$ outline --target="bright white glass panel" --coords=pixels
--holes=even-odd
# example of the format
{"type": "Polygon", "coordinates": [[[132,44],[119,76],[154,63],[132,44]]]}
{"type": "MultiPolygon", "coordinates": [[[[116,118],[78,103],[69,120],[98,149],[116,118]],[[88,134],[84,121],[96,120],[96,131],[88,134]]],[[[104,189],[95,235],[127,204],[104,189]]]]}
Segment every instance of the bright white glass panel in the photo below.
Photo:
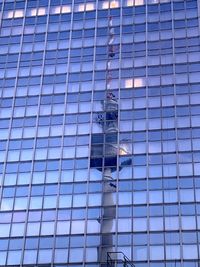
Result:
{"type": "Polygon", "coordinates": [[[127,1],[126,5],[129,6],[134,6],[134,0],[127,0],[127,1]]]}
{"type": "Polygon", "coordinates": [[[69,6],[65,5],[67,6],[62,6],[62,11],[60,12],[65,13],[70,13],[71,11],[71,6],[69,6]]]}
{"type": "Polygon", "coordinates": [[[135,6],[142,5],[144,5],[145,1],[144,3],[145,0],[135,0],[135,6]]]}

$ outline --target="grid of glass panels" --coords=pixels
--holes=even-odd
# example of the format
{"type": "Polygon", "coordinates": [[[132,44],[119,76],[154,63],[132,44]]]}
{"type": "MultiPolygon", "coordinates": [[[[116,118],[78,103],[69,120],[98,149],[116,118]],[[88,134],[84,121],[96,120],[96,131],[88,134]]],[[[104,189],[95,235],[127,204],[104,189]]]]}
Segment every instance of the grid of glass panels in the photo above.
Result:
{"type": "Polygon", "coordinates": [[[100,226],[98,221],[101,209],[102,173],[94,168],[90,168],[90,149],[92,140],[101,146],[101,129],[95,122],[96,115],[102,111],[101,101],[105,99],[105,87],[108,29],[108,13],[112,16],[115,34],[115,46],[118,53],[112,63],[112,81],[111,88],[120,101],[119,134],[119,141],[132,147],[131,154],[118,156],[119,168],[114,174],[117,184],[116,200],[117,210],[116,226],[112,229],[116,251],[122,251],[139,267],[199,267],[200,249],[200,115],[200,63],[199,4],[196,0],[156,1],[148,0],[105,1],[59,0],[44,0],[24,1],[0,0],[0,8],[2,16],[0,42],[0,170],[1,190],[0,237],[0,266],[38,266],[42,265],[65,266],[98,266],[98,248],[100,244],[100,226]],[[126,166],[120,171],[120,163],[126,159],[132,158],[132,166],[126,166]]]}

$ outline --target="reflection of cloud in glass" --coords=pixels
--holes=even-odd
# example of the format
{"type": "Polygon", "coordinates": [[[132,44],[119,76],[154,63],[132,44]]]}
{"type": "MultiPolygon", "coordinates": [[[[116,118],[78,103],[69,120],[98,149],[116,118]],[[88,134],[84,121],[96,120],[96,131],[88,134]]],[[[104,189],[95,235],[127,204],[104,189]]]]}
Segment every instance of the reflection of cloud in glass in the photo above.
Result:
{"type": "Polygon", "coordinates": [[[60,12],[64,13],[68,13],[71,12],[71,7],[69,6],[62,6],[62,11],[60,12]]]}
{"type": "Polygon", "coordinates": [[[13,18],[14,15],[14,11],[9,11],[7,14],[6,18],[10,18],[8,19],[13,18]]]}
{"type": "MultiPolygon", "coordinates": [[[[110,8],[118,8],[119,6],[119,1],[114,0],[110,2],[110,8]]],[[[108,9],[109,7],[109,2],[108,1],[104,1],[102,5],[102,9],[108,9]]]]}
{"type": "Polygon", "coordinates": [[[131,79],[126,79],[125,82],[125,88],[129,88],[136,87],[134,88],[141,87],[145,86],[146,82],[144,77],[137,77],[139,78],[131,79]]]}
{"type": "Polygon", "coordinates": [[[110,8],[118,8],[119,6],[119,2],[115,0],[113,1],[111,1],[110,6],[110,8]]]}
{"type": "Polygon", "coordinates": [[[127,6],[134,6],[134,0],[127,0],[127,6]]]}
{"type": "Polygon", "coordinates": [[[126,79],[125,82],[125,88],[132,88],[133,86],[133,80],[131,79],[126,79]]]}
{"type": "Polygon", "coordinates": [[[86,11],[89,11],[94,10],[94,3],[86,3],[86,8],[85,6],[86,11]]]}
{"type": "Polygon", "coordinates": [[[144,5],[144,0],[135,0],[135,6],[142,5],[144,5]]]}
{"type": "Polygon", "coordinates": [[[83,4],[79,4],[78,9],[79,12],[83,12],[85,9],[85,5],[83,4]]]}
{"type": "MultiPolygon", "coordinates": [[[[50,14],[58,14],[69,13],[73,10],[72,9],[70,5],[67,5],[63,6],[56,6],[55,8],[51,8],[50,14]]],[[[88,3],[84,4],[80,4],[76,5],[75,10],[76,11],[80,12],[89,11],[95,10],[95,4],[93,3],[88,3]]],[[[109,3],[109,1],[103,1],[101,5],[100,4],[100,9],[117,8],[120,6],[120,2],[116,0],[114,0],[109,3]]],[[[4,17],[7,18],[19,18],[24,16],[24,11],[22,10],[16,10],[15,12],[13,11],[4,12],[4,17]]],[[[41,7],[42,8],[35,8],[27,11],[28,16],[41,16],[46,14],[46,9],[41,7]]],[[[144,5],[145,0],[127,0],[126,3],[122,3],[126,6],[137,6],[144,5]]],[[[165,3],[170,2],[170,0],[148,0],[149,5],[150,4],[165,3]]]]}
{"type": "Polygon", "coordinates": [[[145,86],[145,78],[141,77],[143,78],[135,78],[134,81],[134,87],[141,87],[145,86]]]}
{"type": "Polygon", "coordinates": [[[16,10],[14,14],[14,18],[19,18],[24,16],[24,14],[23,10],[16,10]]]}
{"type": "Polygon", "coordinates": [[[108,9],[109,7],[109,2],[105,1],[104,1],[102,5],[102,9],[108,9]]]}
{"type": "Polygon", "coordinates": [[[44,8],[40,8],[36,9],[37,8],[31,10],[31,16],[37,16],[35,15],[41,16],[46,14],[46,9],[44,8]]]}

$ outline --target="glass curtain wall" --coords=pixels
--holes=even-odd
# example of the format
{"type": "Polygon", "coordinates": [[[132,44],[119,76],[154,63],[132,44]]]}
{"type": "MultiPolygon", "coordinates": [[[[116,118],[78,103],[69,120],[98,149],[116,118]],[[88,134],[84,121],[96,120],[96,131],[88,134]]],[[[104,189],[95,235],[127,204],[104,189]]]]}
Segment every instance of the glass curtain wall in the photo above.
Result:
{"type": "Polygon", "coordinates": [[[125,144],[131,148],[128,155],[122,153],[117,156],[117,168],[112,175],[116,182],[115,202],[116,206],[116,220],[112,230],[113,250],[122,252],[138,267],[200,267],[200,249],[200,69],[200,4],[198,0],[116,0],[110,1],[94,0],[30,0],[26,1],[0,0],[1,21],[0,26],[0,186],[0,266],[99,267],[98,254],[101,239],[99,219],[102,207],[102,171],[90,166],[91,145],[102,147],[101,128],[94,120],[102,109],[102,103],[105,99],[108,28],[109,16],[112,16],[115,39],[114,45],[117,53],[112,61],[111,70],[112,77],[111,88],[119,102],[119,124],[118,145],[125,144]],[[132,163],[122,166],[127,160],[132,163]]]}

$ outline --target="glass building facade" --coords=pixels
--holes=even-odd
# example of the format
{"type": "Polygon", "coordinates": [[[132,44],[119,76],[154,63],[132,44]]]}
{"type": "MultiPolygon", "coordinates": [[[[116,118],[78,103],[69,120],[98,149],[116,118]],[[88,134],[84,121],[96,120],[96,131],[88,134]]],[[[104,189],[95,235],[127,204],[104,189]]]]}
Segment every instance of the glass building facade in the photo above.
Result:
{"type": "MultiPolygon", "coordinates": [[[[0,266],[99,267],[99,247],[106,251],[121,251],[138,267],[200,267],[200,76],[200,2],[196,0],[96,0],[26,0],[0,0],[1,21],[0,26],[0,167],[0,266]],[[102,102],[106,97],[106,77],[107,73],[109,22],[112,17],[115,53],[109,71],[112,77],[110,86],[118,101],[118,128],[115,141],[117,147],[128,146],[129,150],[118,154],[112,173],[115,190],[112,205],[115,209],[111,228],[109,222],[109,211],[107,215],[108,226],[101,227],[103,170],[94,163],[96,155],[92,148],[101,149],[105,141],[102,137],[102,129],[95,120],[102,111],[102,102]],[[102,230],[104,235],[108,234],[108,241],[102,242],[102,230]]],[[[109,144],[114,139],[111,132],[109,144]]],[[[111,208],[108,201],[106,208],[111,208]]]]}

